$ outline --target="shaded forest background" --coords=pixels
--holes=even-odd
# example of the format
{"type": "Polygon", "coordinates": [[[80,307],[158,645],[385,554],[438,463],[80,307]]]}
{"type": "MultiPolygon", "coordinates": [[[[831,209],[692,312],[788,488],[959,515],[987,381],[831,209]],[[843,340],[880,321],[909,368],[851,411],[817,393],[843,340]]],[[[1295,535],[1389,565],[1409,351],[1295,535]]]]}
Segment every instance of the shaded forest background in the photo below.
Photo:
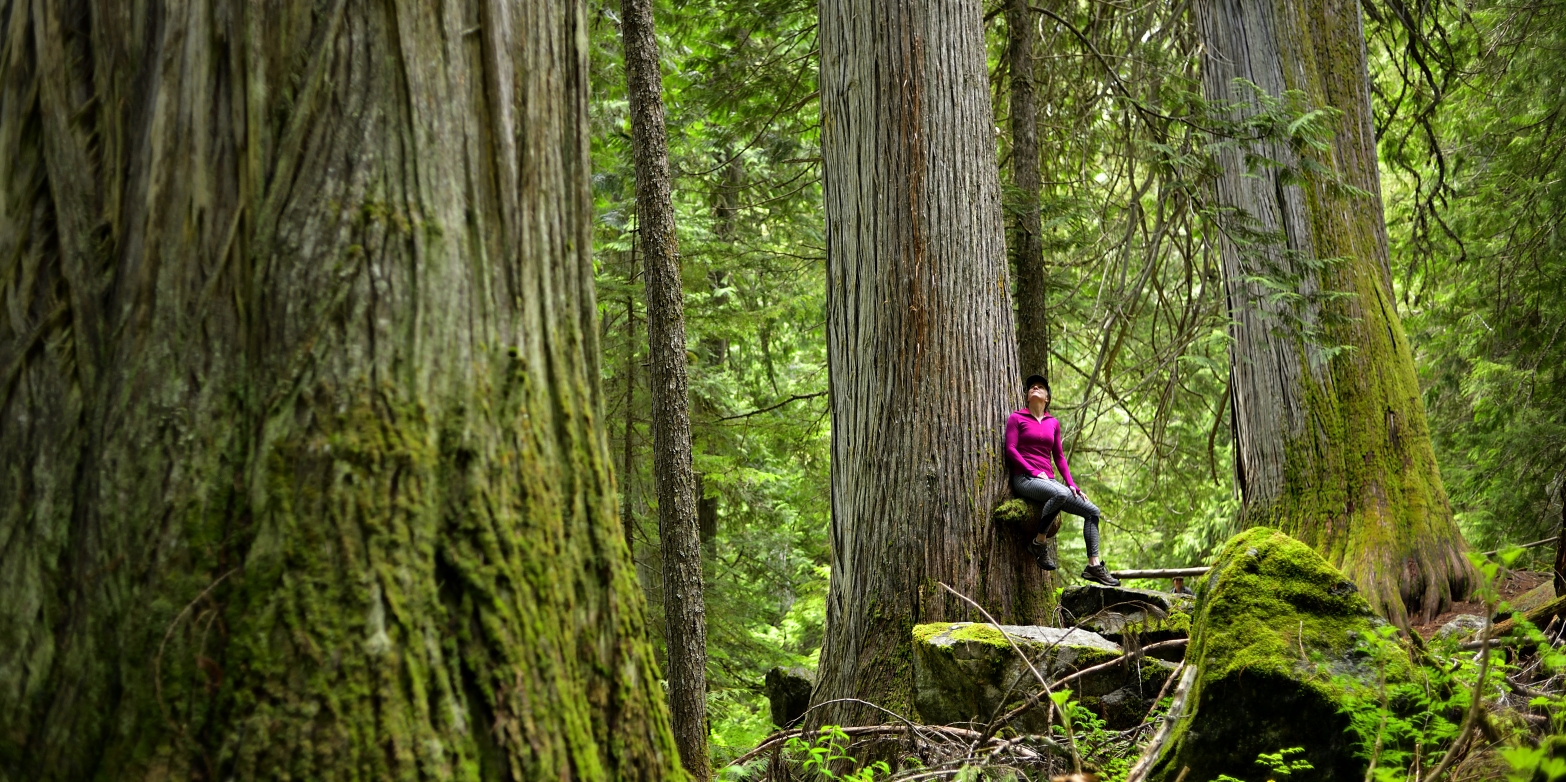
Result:
{"type": "MultiPolygon", "coordinates": [[[[709,704],[713,753],[720,761],[742,752],[771,730],[761,679],[773,665],[814,665],[822,640],[828,569],[828,418],[815,3],[796,0],[698,1],[656,5],[684,277],[692,420],[707,591],[709,704]]],[[[1043,0],[1034,6],[1038,137],[1050,370],[1074,475],[1105,513],[1105,555],[1117,568],[1200,565],[1239,525],[1232,467],[1227,318],[1207,186],[1215,148],[1246,129],[1221,127],[1201,98],[1198,45],[1186,3],[1043,0]]],[[[1566,105],[1566,2],[1418,4],[1388,0],[1364,4],[1383,191],[1398,304],[1418,368],[1446,489],[1464,534],[1477,551],[1550,536],[1566,521],[1566,394],[1560,368],[1566,359],[1566,252],[1558,223],[1566,198],[1562,105],[1566,105]]],[[[661,617],[656,507],[653,493],[646,336],[618,2],[591,3],[594,232],[604,397],[626,524],[643,586],[661,617]]],[[[1006,15],[992,2],[985,15],[1005,200],[1020,199],[1010,184],[1006,15]]],[[[1277,131],[1310,143],[1312,107],[1282,101],[1270,112],[1277,131]]],[[[1061,538],[1066,573],[1083,561],[1082,540],[1071,528],[1061,538]]],[[[1297,295],[1280,279],[1263,281],[1282,299],[1297,295]]]]}

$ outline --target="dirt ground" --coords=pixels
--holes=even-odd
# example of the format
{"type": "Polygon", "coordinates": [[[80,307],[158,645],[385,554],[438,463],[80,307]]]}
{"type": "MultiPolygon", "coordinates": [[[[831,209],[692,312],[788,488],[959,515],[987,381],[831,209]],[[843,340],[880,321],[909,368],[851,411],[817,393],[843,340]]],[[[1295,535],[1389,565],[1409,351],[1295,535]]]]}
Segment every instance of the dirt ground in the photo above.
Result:
{"type": "MultiPolygon", "coordinates": [[[[1503,600],[1513,602],[1525,593],[1551,581],[1552,575],[1546,572],[1518,571],[1507,571],[1499,583],[1500,593],[1503,600]]],[[[1414,629],[1426,640],[1430,639],[1440,628],[1459,614],[1468,614],[1481,615],[1485,612],[1483,603],[1478,601],[1466,601],[1453,604],[1451,609],[1441,614],[1432,622],[1415,625],[1414,629]]]]}

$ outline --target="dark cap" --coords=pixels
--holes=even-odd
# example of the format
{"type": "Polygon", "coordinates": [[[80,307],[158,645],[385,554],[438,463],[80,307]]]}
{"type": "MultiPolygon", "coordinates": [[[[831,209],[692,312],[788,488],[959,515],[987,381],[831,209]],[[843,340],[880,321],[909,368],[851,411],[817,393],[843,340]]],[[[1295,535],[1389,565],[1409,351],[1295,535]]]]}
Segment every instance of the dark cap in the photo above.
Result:
{"type": "Polygon", "coordinates": [[[1043,385],[1047,391],[1052,394],[1048,380],[1044,376],[1036,374],[1032,374],[1025,379],[1024,386],[1024,394],[1035,384],[1043,385]]]}

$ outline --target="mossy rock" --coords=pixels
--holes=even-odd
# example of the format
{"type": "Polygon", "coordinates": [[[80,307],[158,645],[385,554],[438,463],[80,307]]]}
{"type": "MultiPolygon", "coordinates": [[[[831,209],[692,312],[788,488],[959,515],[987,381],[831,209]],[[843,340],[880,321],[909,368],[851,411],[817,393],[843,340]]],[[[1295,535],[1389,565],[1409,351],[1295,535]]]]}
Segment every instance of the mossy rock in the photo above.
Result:
{"type": "MultiPolygon", "coordinates": [[[[1037,681],[1003,634],[990,625],[963,622],[925,624],[914,628],[915,705],[921,719],[930,724],[964,725],[983,724],[1016,705],[1038,690],[1037,681]]],[[[1138,724],[1154,697],[1175,667],[1163,661],[1146,659],[1083,677],[1073,683],[1073,691],[1083,703],[1117,728],[1138,724]]],[[[1099,635],[1082,630],[1032,626],[1000,626],[1040,672],[1053,680],[1121,656],[1121,647],[1099,635]]],[[[1012,727],[1024,733],[1047,733],[1048,709],[1038,708],[1020,718],[1012,727]]]]}
{"type": "MultiPolygon", "coordinates": [[[[1140,589],[1085,585],[1066,588],[1061,595],[1060,604],[1068,622],[1101,635],[1118,644],[1127,645],[1133,635],[1137,645],[1188,637],[1190,629],[1191,613],[1194,607],[1194,596],[1140,589]]],[[[1185,650],[1173,648],[1161,651],[1165,660],[1179,661],[1185,650]]]]}
{"type": "Polygon", "coordinates": [[[1258,755],[1300,746],[1314,770],[1293,775],[1290,782],[1363,780],[1367,766],[1343,708],[1353,699],[1376,693],[1383,666],[1389,685],[1409,680],[1413,671],[1405,651],[1395,645],[1386,645],[1379,664],[1363,634],[1384,625],[1348,580],[1310,547],[1274,529],[1254,527],[1231,539],[1199,587],[1187,662],[1197,668],[1184,713],[1160,748],[1149,778],[1153,782],[1214,779],[1223,774],[1246,781],[1267,779],[1266,768],[1255,764],[1258,755]]]}
{"type": "Polygon", "coordinates": [[[1556,598],[1553,581],[1546,581],[1509,601],[1512,614],[1525,614],[1547,604],[1556,598]]]}

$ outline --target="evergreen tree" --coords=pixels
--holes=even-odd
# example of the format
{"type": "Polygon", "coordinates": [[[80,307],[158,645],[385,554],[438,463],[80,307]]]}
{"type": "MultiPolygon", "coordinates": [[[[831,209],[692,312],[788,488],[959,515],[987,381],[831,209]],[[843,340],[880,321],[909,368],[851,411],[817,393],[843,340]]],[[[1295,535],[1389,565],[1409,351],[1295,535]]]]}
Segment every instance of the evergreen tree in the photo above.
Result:
{"type": "Polygon", "coordinates": [[[1232,324],[1232,407],[1235,424],[1235,468],[1247,524],[1274,526],[1313,546],[1352,578],[1373,606],[1401,625],[1412,611],[1429,620],[1467,592],[1473,576],[1438,471],[1410,349],[1395,308],[1370,107],[1369,86],[1358,0],[1247,3],[1230,0],[1205,0],[1195,5],[1204,45],[1203,92],[1242,132],[1237,141],[1218,147],[1214,196],[1232,324]]]}
{"type": "Polygon", "coordinates": [[[638,240],[645,266],[653,438],[654,482],[657,493],[670,700],[675,734],[684,766],[698,781],[708,778],[706,699],[706,635],[701,554],[696,502],[698,483],[693,470],[682,285],[659,62],[651,0],[624,0],[622,29],[636,173],[638,240]]]}
{"type": "Polygon", "coordinates": [[[618,516],[601,415],[589,216],[585,15],[575,1],[364,3],[332,2],[0,3],[0,301],[0,598],[0,776],[9,779],[670,779],[681,774],[618,516]]]}
{"type": "MultiPolygon", "coordinates": [[[[990,522],[989,513],[1007,482],[1000,449],[1004,420],[1021,395],[1008,287],[993,122],[988,96],[980,6],[978,2],[826,0],[820,6],[822,141],[827,239],[827,342],[832,388],[832,576],[815,703],[853,696],[905,712],[912,702],[911,629],[915,623],[973,617],[971,609],[937,585],[943,582],[972,598],[1003,622],[1045,622],[1042,572],[1024,552],[1019,536],[990,522]]],[[[819,722],[849,723],[874,717],[865,708],[838,704],[814,713],[819,722]]]]}

